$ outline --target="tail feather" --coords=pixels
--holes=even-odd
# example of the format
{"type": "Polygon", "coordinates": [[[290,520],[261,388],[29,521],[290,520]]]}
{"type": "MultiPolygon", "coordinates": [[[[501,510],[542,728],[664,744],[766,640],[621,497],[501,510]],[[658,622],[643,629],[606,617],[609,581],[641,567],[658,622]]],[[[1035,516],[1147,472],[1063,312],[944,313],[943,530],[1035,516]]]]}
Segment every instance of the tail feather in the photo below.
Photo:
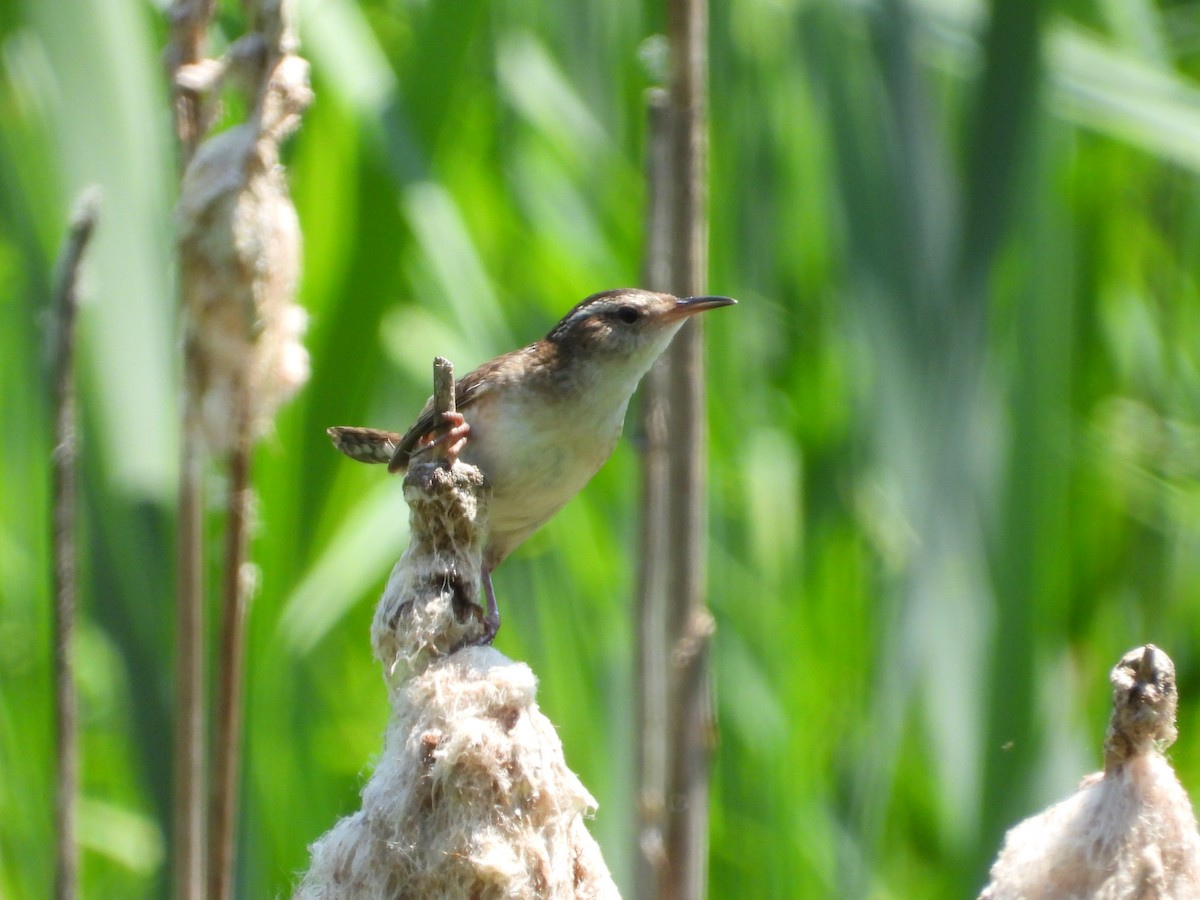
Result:
{"type": "Polygon", "coordinates": [[[350,458],[363,463],[380,464],[390,463],[403,436],[395,433],[366,427],[334,426],[326,430],[335,448],[350,458]]]}

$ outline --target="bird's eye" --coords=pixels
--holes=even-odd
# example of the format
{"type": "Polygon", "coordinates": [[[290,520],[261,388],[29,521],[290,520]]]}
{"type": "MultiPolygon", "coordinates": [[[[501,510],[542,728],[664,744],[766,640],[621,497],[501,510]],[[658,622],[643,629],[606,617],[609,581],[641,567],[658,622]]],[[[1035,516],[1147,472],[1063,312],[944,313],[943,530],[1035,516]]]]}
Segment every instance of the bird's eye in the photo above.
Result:
{"type": "Polygon", "coordinates": [[[616,312],[617,317],[623,322],[627,324],[631,324],[637,321],[640,317],[640,312],[636,307],[629,305],[623,305],[618,308],[616,312]]]}

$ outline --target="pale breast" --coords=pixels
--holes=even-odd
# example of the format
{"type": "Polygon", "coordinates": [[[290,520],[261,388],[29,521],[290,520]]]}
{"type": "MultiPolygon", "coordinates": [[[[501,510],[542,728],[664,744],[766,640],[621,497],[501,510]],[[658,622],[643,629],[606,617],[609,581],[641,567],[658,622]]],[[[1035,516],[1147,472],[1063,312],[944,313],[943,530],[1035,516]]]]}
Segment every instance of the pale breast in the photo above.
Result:
{"type": "Polygon", "coordinates": [[[627,402],[612,410],[564,408],[562,404],[545,404],[543,397],[526,402],[485,403],[463,411],[473,431],[462,454],[465,461],[480,467],[492,485],[488,555],[491,566],[497,564],[583,488],[609,457],[621,433],[627,402]]]}

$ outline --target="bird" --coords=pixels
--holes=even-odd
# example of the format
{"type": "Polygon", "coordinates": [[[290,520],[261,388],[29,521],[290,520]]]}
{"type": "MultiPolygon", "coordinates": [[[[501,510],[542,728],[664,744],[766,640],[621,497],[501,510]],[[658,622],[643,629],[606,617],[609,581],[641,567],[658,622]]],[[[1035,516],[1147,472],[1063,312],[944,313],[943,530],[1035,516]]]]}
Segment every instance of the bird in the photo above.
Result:
{"type": "Polygon", "coordinates": [[[486,362],[456,382],[457,411],[438,415],[430,397],[415,421],[403,434],[371,428],[336,426],[326,430],[337,449],[360,462],[388,463],[389,472],[404,472],[412,460],[439,446],[451,465],[456,458],[481,469],[492,490],[488,530],[484,546],[481,579],[487,605],[479,644],[491,644],[499,628],[500,618],[491,577],[496,567],[551,518],[591,480],[611,454],[621,434],[628,405],[639,382],[688,318],[705,311],[737,304],[726,296],[683,297],[629,287],[598,292],[579,302],[540,340],[486,362]]]}

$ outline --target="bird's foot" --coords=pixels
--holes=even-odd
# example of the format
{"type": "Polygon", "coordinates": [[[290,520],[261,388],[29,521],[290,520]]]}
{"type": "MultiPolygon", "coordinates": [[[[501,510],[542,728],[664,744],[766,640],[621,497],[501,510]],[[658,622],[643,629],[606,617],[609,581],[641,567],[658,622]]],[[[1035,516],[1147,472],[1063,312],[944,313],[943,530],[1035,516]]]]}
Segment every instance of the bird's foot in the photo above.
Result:
{"type": "Polygon", "coordinates": [[[442,456],[452,465],[456,462],[465,445],[471,430],[463,415],[459,411],[442,413],[444,423],[436,432],[431,432],[423,438],[421,444],[422,450],[434,450],[440,447],[442,456]]]}
{"type": "Polygon", "coordinates": [[[483,632],[477,636],[468,640],[463,641],[460,647],[469,646],[490,646],[493,642],[499,628],[499,615],[485,614],[482,620],[484,627],[483,632]]]}
{"type": "Polygon", "coordinates": [[[454,652],[468,646],[486,646],[491,645],[500,627],[500,617],[491,578],[490,571],[485,568],[481,574],[481,580],[486,600],[486,609],[482,621],[484,628],[481,634],[461,642],[450,651],[454,652]]]}
{"type": "Polygon", "coordinates": [[[500,623],[499,611],[493,610],[486,613],[483,619],[484,631],[482,635],[476,639],[475,643],[480,646],[490,645],[493,641],[499,629],[500,623]]]}
{"type": "Polygon", "coordinates": [[[468,647],[483,646],[491,646],[499,629],[500,621],[498,612],[493,611],[484,614],[482,618],[483,631],[475,636],[463,639],[452,647],[450,651],[451,654],[468,647]]]}

